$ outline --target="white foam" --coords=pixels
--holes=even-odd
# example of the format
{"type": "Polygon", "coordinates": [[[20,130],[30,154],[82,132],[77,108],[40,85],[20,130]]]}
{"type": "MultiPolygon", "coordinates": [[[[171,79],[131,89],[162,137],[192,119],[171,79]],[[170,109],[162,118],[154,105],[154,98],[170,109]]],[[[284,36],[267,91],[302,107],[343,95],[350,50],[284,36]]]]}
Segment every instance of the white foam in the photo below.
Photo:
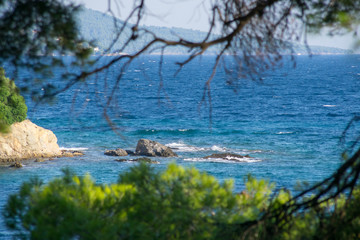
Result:
{"type": "Polygon", "coordinates": [[[248,155],[254,153],[261,153],[265,151],[261,150],[252,150],[245,149],[238,151],[234,151],[235,154],[246,155],[248,155]]]}
{"type": "Polygon", "coordinates": [[[275,134],[279,135],[290,134],[291,134],[295,133],[293,132],[279,132],[275,134]]]}
{"type": "Polygon", "coordinates": [[[323,107],[336,107],[338,105],[323,105],[323,107]]]}
{"type": "Polygon", "coordinates": [[[214,145],[210,147],[198,147],[190,145],[185,144],[181,142],[174,142],[172,143],[166,144],[166,146],[177,152],[199,152],[204,151],[204,152],[208,151],[221,152],[231,152],[242,155],[248,155],[254,153],[260,153],[265,152],[262,150],[250,150],[246,149],[238,150],[233,150],[225,147],[221,147],[216,145],[214,145]]]}
{"type": "Polygon", "coordinates": [[[224,147],[221,147],[214,145],[208,150],[223,152],[226,152],[230,150],[224,147]]]}
{"type": "Polygon", "coordinates": [[[180,129],[177,131],[184,132],[189,131],[189,129],[180,129]]]}
{"type": "Polygon", "coordinates": [[[189,145],[182,143],[170,143],[165,145],[168,147],[169,147],[174,150],[180,152],[193,152],[204,151],[207,149],[203,148],[197,147],[189,145]]]}
{"type": "Polygon", "coordinates": [[[60,150],[73,151],[84,151],[88,150],[88,148],[80,147],[68,147],[70,148],[64,147],[60,147],[60,150]]]}
{"type": "Polygon", "coordinates": [[[238,158],[230,157],[230,156],[226,158],[207,158],[209,159],[201,158],[190,158],[184,159],[184,161],[201,162],[208,162],[225,163],[252,163],[261,162],[261,160],[260,159],[252,158],[238,158]]]}

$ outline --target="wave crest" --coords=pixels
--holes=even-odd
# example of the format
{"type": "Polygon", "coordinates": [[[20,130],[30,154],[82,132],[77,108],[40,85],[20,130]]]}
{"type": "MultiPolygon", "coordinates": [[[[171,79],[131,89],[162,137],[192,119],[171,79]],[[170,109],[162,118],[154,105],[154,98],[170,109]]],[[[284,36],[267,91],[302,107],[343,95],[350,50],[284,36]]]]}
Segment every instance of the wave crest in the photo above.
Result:
{"type": "Polygon", "coordinates": [[[261,162],[262,160],[254,158],[234,158],[232,157],[227,159],[221,158],[207,158],[209,159],[201,158],[188,158],[184,159],[184,161],[199,162],[206,162],[223,163],[232,163],[230,164],[237,163],[252,163],[261,162]]]}
{"type": "Polygon", "coordinates": [[[73,151],[84,151],[88,150],[88,148],[82,147],[60,147],[60,150],[73,151]]]}

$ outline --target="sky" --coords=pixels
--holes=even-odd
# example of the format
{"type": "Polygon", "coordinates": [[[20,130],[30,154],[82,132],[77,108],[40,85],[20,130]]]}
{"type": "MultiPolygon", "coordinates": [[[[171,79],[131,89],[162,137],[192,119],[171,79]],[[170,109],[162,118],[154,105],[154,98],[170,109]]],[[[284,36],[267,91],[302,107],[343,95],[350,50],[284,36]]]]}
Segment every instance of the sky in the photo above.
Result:
{"type": "MultiPolygon", "coordinates": [[[[142,24],[155,26],[176,27],[205,31],[209,30],[209,17],[208,12],[210,0],[146,0],[146,11],[147,13],[142,24]]],[[[324,33],[319,35],[308,35],[308,41],[309,45],[320,46],[335,47],[345,49],[352,49],[354,42],[353,37],[349,35],[341,37],[330,37],[324,33]]],[[[125,18],[133,8],[134,0],[111,0],[111,8],[116,15],[121,19],[125,18]]],[[[107,11],[109,0],[72,0],[78,3],[82,3],[85,7],[103,12],[107,11]]]]}

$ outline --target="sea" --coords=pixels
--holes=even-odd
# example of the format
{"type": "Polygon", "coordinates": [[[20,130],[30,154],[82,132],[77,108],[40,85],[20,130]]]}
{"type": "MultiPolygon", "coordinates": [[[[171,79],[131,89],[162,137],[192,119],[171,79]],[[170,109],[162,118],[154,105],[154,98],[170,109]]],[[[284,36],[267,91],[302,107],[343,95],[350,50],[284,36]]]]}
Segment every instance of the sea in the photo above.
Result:
{"type": "MultiPolygon", "coordinates": [[[[285,188],[296,191],[295,186],[300,183],[314,184],[331,175],[342,162],[341,154],[348,145],[340,141],[343,132],[353,117],[360,114],[360,55],[295,56],[296,68],[290,58],[284,57],[283,65],[273,70],[265,71],[255,79],[240,79],[229,85],[229,76],[220,65],[208,89],[205,84],[211,74],[215,60],[215,56],[206,56],[192,61],[180,69],[176,63],[184,60],[187,56],[163,56],[150,55],[138,58],[119,75],[124,63],[118,64],[75,85],[45,104],[36,104],[30,100],[30,96],[25,95],[29,107],[28,118],[36,124],[54,132],[62,149],[83,151],[85,155],[71,158],[62,158],[42,162],[26,161],[21,169],[0,166],[0,211],[4,206],[9,196],[17,191],[23,182],[35,176],[46,182],[62,175],[62,169],[70,168],[79,175],[90,173],[97,183],[111,183],[117,181],[118,175],[139,164],[134,162],[117,162],[118,157],[104,156],[104,150],[121,148],[135,151],[138,140],[142,138],[157,141],[171,148],[179,155],[175,158],[154,158],[161,163],[151,165],[157,172],[165,169],[171,162],[186,167],[193,167],[216,177],[220,182],[229,179],[234,179],[234,193],[244,190],[244,182],[248,174],[275,183],[277,188],[285,188]],[[251,156],[233,161],[225,159],[205,159],[204,157],[214,153],[231,153],[251,156]]],[[[12,234],[5,228],[4,221],[0,216],[0,239],[9,239],[12,234]]],[[[61,76],[61,70],[56,69],[54,79],[48,80],[62,87],[66,82],[61,76]]],[[[358,136],[355,128],[350,128],[345,139],[348,144],[358,136]]],[[[109,61],[113,57],[104,57],[102,61],[109,61]]],[[[135,157],[128,156],[129,161],[135,157]]]]}

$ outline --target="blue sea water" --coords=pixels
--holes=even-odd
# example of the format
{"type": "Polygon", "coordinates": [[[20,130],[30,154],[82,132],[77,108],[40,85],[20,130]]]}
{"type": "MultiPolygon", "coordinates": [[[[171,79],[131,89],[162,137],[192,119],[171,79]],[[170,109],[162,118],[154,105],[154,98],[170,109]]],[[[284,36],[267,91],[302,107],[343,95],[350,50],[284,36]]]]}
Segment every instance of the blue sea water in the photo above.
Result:
{"type": "MultiPolygon", "coordinates": [[[[114,85],[118,81],[117,74],[121,66],[120,64],[91,78],[85,83],[79,84],[59,95],[54,103],[33,108],[34,103],[28,102],[30,109],[28,116],[31,121],[54,132],[61,147],[83,150],[86,156],[60,159],[38,163],[28,161],[22,169],[0,167],[0,206],[2,210],[9,195],[17,191],[22,182],[34,176],[38,176],[46,182],[61,174],[61,169],[69,167],[80,175],[89,173],[100,183],[115,182],[120,173],[137,164],[126,162],[114,162],[116,158],[103,155],[106,149],[122,148],[134,150],[139,139],[145,138],[157,141],[173,148],[179,158],[158,158],[159,164],[152,166],[160,171],[172,162],[188,167],[193,166],[217,177],[220,181],[231,178],[235,180],[235,191],[241,191],[244,186],[244,177],[249,173],[259,178],[264,178],[276,183],[277,187],[293,188],[297,182],[315,183],[332,174],[341,163],[341,154],[345,147],[338,143],[341,134],[353,116],[360,113],[360,55],[340,55],[338,56],[296,56],[296,68],[289,62],[285,62],[284,66],[274,71],[265,72],[261,81],[241,80],[237,87],[237,91],[226,83],[227,76],[220,67],[211,84],[212,108],[211,121],[209,113],[209,102],[203,101],[205,81],[210,76],[215,57],[204,57],[185,66],[178,74],[174,75],[178,68],[174,63],[185,58],[181,56],[165,56],[161,75],[159,75],[159,56],[146,56],[135,61],[124,73],[114,94],[113,103],[108,109],[108,113],[118,128],[119,135],[112,129],[104,117],[104,110],[114,85]],[[217,152],[229,152],[252,156],[242,162],[226,161],[218,159],[206,160],[202,157],[217,152]]],[[[7,239],[10,235],[0,218],[0,239],[7,239]]],[[[62,84],[61,78],[55,78],[54,83],[62,84]]]]}

